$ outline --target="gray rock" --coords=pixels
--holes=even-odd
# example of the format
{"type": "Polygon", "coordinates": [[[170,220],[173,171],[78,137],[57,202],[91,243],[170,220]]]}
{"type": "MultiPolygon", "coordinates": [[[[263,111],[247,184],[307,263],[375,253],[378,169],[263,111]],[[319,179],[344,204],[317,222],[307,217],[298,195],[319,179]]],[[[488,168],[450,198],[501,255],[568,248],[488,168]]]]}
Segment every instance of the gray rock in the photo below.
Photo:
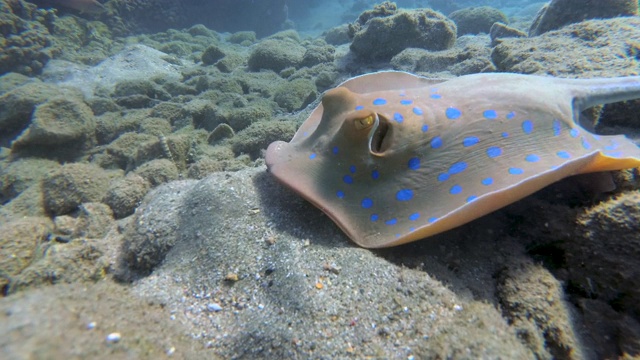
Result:
{"type": "Polygon", "coordinates": [[[177,60],[162,52],[141,44],[127,46],[122,52],[110,57],[93,67],[88,67],[61,60],[50,60],[43,71],[43,78],[48,82],[80,89],[86,97],[91,97],[97,92],[109,94],[113,93],[116,83],[127,80],[146,80],[157,77],[167,80],[179,81],[182,77],[180,70],[194,64],[186,60],[177,60]]]}
{"type": "Polygon", "coordinates": [[[471,7],[458,10],[449,14],[449,18],[453,20],[456,23],[458,36],[470,34],[488,33],[492,25],[497,22],[508,23],[508,20],[505,14],[501,11],[495,8],[488,6],[482,6],[478,7],[471,7]]]}
{"type": "Polygon", "coordinates": [[[116,218],[122,218],[131,215],[142,200],[150,188],[150,183],[141,176],[130,172],[125,178],[115,181],[109,188],[102,201],[111,208],[116,218]]]}

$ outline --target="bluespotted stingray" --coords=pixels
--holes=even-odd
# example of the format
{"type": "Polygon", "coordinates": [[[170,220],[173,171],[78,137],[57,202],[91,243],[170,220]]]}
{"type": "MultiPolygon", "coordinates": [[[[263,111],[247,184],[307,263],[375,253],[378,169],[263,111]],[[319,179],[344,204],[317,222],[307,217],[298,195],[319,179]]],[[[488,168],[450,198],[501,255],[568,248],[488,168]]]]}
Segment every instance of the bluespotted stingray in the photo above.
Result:
{"type": "Polygon", "coordinates": [[[624,136],[598,136],[579,125],[580,112],[595,105],[640,98],[640,77],[585,79],[571,79],[500,73],[474,74],[447,80],[428,79],[407,73],[389,71],[369,74],[353,78],[326,92],[320,104],[303,124],[289,143],[278,141],[268,147],[265,160],[270,173],[323,211],[358,245],[369,248],[389,247],[425,238],[459,226],[519,200],[560,179],[578,174],[640,167],[640,148],[624,136]]]}

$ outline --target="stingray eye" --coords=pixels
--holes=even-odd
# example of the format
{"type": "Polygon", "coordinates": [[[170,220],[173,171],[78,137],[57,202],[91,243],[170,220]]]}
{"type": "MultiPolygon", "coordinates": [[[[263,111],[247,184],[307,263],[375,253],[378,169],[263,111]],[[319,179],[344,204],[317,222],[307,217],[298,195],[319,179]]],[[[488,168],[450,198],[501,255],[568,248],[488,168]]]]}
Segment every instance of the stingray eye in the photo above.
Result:
{"type": "Polygon", "coordinates": [[[370,127],[374,124],[375,120],[372,114],[363,118],[358,118],[354,119],[354,125],[357,130],[361,130],[366,129],[370,127]]]}

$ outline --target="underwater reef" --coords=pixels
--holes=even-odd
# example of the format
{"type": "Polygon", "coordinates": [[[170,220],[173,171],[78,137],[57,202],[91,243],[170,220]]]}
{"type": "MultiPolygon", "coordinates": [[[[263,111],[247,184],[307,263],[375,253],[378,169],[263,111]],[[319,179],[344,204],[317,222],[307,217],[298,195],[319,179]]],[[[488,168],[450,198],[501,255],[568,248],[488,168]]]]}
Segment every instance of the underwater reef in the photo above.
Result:
{"type": "MultiPolygon", "coordinates": [[[[496,358],[545,359],[628,358],[640,355],[640,268],[640,221],[638,169],[613,172],[616,191],[596,195],[568,178],[509,206],[451,231],[401,247],[370,251],[354,245],[329,217],[277,182],[265,170],[264,151],[273,141],[289,141],[327,91],[350,77],[381,70],[400,70],[440,79],[485,72],[505,72],[583,78],[637,75],[640,71],[640,23],[636,1],[614,1],[615,10],[598,2],[554,1],[504,1],[492,7],[469,1],[339,1],[104,1],[105,12],[91,13],[15,0],[0,0],[0,323],[0,347],[7,358],[49,357],[222,358],[496,358]],[[349,19],[327,29],[320,26],[342,17],[349,19]]],[[[596,107],[583,114],[598,135],[625,134],[634,142],[640,141],[640,102],[636,100],[596,107]]]]}

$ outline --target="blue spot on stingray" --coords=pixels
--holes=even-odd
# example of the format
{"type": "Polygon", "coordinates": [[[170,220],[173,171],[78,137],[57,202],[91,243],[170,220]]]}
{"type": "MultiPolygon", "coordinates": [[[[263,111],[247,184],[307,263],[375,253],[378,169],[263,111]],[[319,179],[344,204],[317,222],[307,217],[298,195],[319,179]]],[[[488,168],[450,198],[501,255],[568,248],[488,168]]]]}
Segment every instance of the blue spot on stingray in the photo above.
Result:
{"type": "Polygon", "coordinates": [[[442,145],[442,139],[438,136],[436,137],[434,137],[431,141],[431,147],[435,149],[438,148],[440,148],[442,145]]]}
{"type": "Polygon", "coordinates": [[[428,219],[428,222],[431,223],[435,222],[439,219],[436,217],[432,217],[428,219]]]}
{"type": "Polygon", "coordinates": [[[369,198],[364,198],[361,202],[361,204],[362,208],[366,208],[364,209],[371,208],[373,205],[373,200],[369,198]]]}
{"type": "Polygon", "coordinates": [[[451,107],[446,109],[445,114],[447,118],[453,120],[459,118],[461,115],[462,114],[460,110],[456,108],[451,107]]]}
{"type": "Polygon", "coordinates": [[[466,202],[471,202],[477,199],[477,196],[473,195],[469,196],[466,200],[466,202]]]}
{"type": "Polygon", "coordinates": [[[397,223],[397,219],[395,218],[391,218],[393,219],[390,219],[386,221],[385,222],[386,225],[395,225],[397,223]]]}
{"type": "Polygon", "coordinates": [[[449,179],[450,175],[447,173],[442,173],[437,177],[438,181],[443,182],[449,179]]]}
{"type": "Polygon", "coordinates": [[[618,158],[623,156],[623,153],[619,151],[615,152],[605,152],[605,155],[610,156],[608,157],[613,157],[618,158]]]}
{"type": "Polygon", "coordinates": [[[413,103],[413,101],[412,100],[404,99],[399,102],[403,105],[409,105],[413,103]]]}
{"type": "Polygon", "coordinates": [[[450,166],[449,170],[449,174],[457,174],[464,171],[467,167],[467,163],[463,162],[457,162],[450,166]]]}
{"type": "Polygon", "coordinates": [[[557,152],[557,156],[559,156],[561,158],[567,159],[571,157],[571,155],[566,151],[559,151],[557,152]]]}
{"type": "Polygon", "coordinates": [[[462,186],[461,186],[457,184],[451,187],[449,191],[450,193],[450,194],[454,195],[458,194],[462,192],[462,186]]]}
{"type": "Polygon", "coordinates": [[[343,177],[343,181],[347,184],[351,184],[353,183],[353,179],[350,175],[346,175],[343,177]]]}
{"type": "Polygon", "coordinates": [[[360,105],[359,105],[355,107],[355,110],[360,110],[364,109],[364,106],[360,105]]]}
{"type": "Polygon", "coordinates": [[[531,134],[531,133],[533,130],[533,122],[530,120],[526,120],[522,122],[522,128],[524,133],[527,134],[531,134]]]}
{"type": "Polygon", "coordinates": [[[486,151],[488,157],[493,158],[500,156],[502,153],[502,149],[499,147],[489,147],[486,151]]]}
{"type": "MultiPolygon", "coordinates": [[[[409,220],[411,221],[415,221],[419,219],[420,218],[420,214],[418,213],[414,213],[410,215],[409,216],[409,220]]],[[[412,229],[411,231],[413,231],[412,229]]]]}
{"type": "Polygon", "coordinates": [[[303,132],[303,136],[305,137],[308,136],[308,132],[304,131],[306,132],[303,132]]]}
{"type": "Polygon", "coordinates": [[[429,126],[425,124],[426,125],[423,125],[421,129],[423,133],[424,132],[427,132],[429,128],[429,126]]]}
{"type": "Polygon", "coordinates": [[[345,195],[344,191],[339,190],[339,191],[336,192],[336,196],[341,199],[345,197],[345,195]]]}
{"type": "Polygon", "coordinates": [[[411,232],[415,231],[415,227],[410,227],[409,230],[411,232]]]}
{"type": "Polygon", "coordinates": [[[468,147],[472,146],[476,144],[480,141],[478,137],[472,136],[470,136],[463,139],[463,145],[464,147],[468,147]]]}
{"type": "Polygon", "coordinates": [[[523,174],[524,170],[520,168],[516,168],[512,167],[513,168],[509,168],[508,173],[514,175],[518,175],[523,174]]]}
{"type": "Polygon", "coordinates": [[[559,168],[559,166],[558,165],[554,165],[550,167],[550,169],[555,170],[559,168]]]}
{"type": "Polygon", "coordinates": [[[526,156],[525,159],[527,162],[538,162],[540,159],[541,158],[537,155],[533,154],[530,154],[526,156]]]}
{"type": "Polygon", "coordinates": [[[487,119],[496,119],[497,117],[497,112],[494,110],[486,110],[483,112],[483,116],[487,119]]]}
{"type": "Polygon", "coordinates": [[[570,131],[570,136],[574,138],[578,137],[579,134],[579,130],[575,128],[572,128],[570,131]]]}
{"type": "Polygon", "coordinates": [[[435,99],[440,99],[442,96],[438,94],[432,94],[431,96],[430,94],[430,98],[435,99]]]}
{"type": "Polygon", "coordinates": [[[377,214],[373,214],[370,216],[370,220],[373,222],[374,222],[378,221],[379,217],[377,214]]]}
{"type": "Polygon", "coordinates": [[[404,119],[402,115],[400,113],[396,112],[394,114],[394,120],[398,122],[398,123],[402,123],[404,119]]]}
{"type": "Polygon", "coordinates": [[[610,145],[605,146],[605,150],[614,150],[618,148],[618,144],[614,141],[612,141],[610,145]]]}
{"type": "Polygon", "coordinates": [[[553,130],[554,136],[559,136],[561,132],[562,128],[562,125],[560,121],[556,119],[554,119],[553,122],[553,130]]]}
{"type": "Polygon", "coordinates": [[[510,119],[514,118],[516,114],[514,113],[516,112],[511,111],[513,112],[509,112],[506,116],[506,119],[510,119]]]}
{"type": "Polygon", "coordinates": [[[423,110],[418,107],[414,107],[413,110],[414,114],[418,115],[422,115],[423,114],[423,110]]]}
{"type": "Polygon", "coordinates": [[[400,189],[396,194],[396,200],[401,201],[408,201],[412,199],[414,195],[412,190],[410,189],[400,189]]]}
{"type": "Polygon", "coordinates": [[[372,179],[375,180],[379,178],[379,174],[378,170],[372,170],[371,175],[372,179]]]}
{"type": "Polygon", "coordinates": [[[352,174],[356,172],[356,166],[354,165],[350,165],[349,170],[352,174]]]}
{"type": "Polygon", "coordinates": [[[483,185],[488,186],[492,184],[493,184],[493,179],[490,177],[488,177],[484,179],[481,182],[483,185]]]}
{"type": "Polygon", "coordinates": [[[309,159],[314,159],[318,156],[317,155],[316,153],[312,153],[309,155],[309,159]]]}
{"type": "Polygon", "coordinates": [[[503,138],[507,138],[509,135],[509,133],[507,132],[502,132],[501,135],[503,138]]]}
{"type": "Polygon", "coordinates": [[[382,98],[378,98],[373,101],[373,105],[384,105],[388,102],[384,99],[382,98]]]}
{"type": "Polygon", "coordinates": [[[420,159],[417,157],[413,157],[409,159],[408,164],[409,169],[414,170],[418,170],[420,167],[420,159]]]}
{"type": "Polygon", "coordinates": [[[339,148],[336,146],[335,145],[332,149],[333,154],[338,154],[339,148]]]}
{"type": "Polygon", "coordinates": [[[592,135],[594,139],[599,140],[601,139],[601,136],[596,134],[594,134],[592,135]]]}
{"type": "Polygon", "coordinates": [[[583,137],[581,140],[582,147],[587,150],[589,150],[591,148],[591,144],[588,141],[588,140],[583,137]]]}

